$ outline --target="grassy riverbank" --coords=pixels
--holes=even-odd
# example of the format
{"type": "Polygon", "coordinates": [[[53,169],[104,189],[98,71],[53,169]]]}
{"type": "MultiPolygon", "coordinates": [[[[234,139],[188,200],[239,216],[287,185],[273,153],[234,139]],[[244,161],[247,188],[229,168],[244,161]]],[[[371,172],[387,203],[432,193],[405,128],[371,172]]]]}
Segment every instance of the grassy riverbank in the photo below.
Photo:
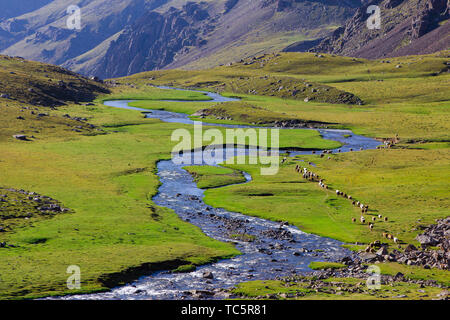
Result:
{"type": "MultiPolygon", "coordinates": [[[[309,121],[319,121],[333,123],[340,127],[351,128],[355,133],[380,138],[391,138],[398,134],[403,141],[446,141],[450,139],[448,127],[449,120],[448,105],[449,96],[448,91],[450,77],[446,63],[449,58],[449,50],[430,55],[403,57],[386,60],[368,60],[326,55],[322,59],[308,53],[284,53],[278,56],[268,55],[263,67],[258,63],[247,65],[237,63],[230,66],[198,71],[163,70],[144,73],[120,79],[123,82],[130,82],[141,88],[148,84],[193,87],[222,92],[232,95],[242,97],[244,102],[264,109],[259,117],[252,118],[253,122],[264,121],[268,118],[288,119],[293,118],[309,121]],[[352,105],[325,103],[312,100],[305,102],[301,99],[281,98],[286,90],[293,90],[293,86],[285,85],[284,80],[296,78],[299,84],[308,83],[312,85],[306,91],[318,90],[317,94],[326,94],[320,90],[320,84],[327,85],[353,93],[364,101],[364,105],[352,105]],[[268,77],[269,83],[277,83],[276,91],[265,90],[270,87],[267,83],[259,82],[261,77],[268,77]],[[241,91],[241,81],[251,83],[250,93],[241,91]]],[[[165,104],[159,106],[165,109],[192,114],[206,106],[194,105],[172,106],[165,104]]],[[[231,109],[237,120],[242,121],[251,114],[244,109],[239,118],[237,110],[231,109]]],[[[157,106],[158,103],[142,101],[135,106],[157,106]]],[[[228,104],[221,104],[226,110],[228,104]]]]}
{"type": "MultiPolygon", "coordinates": [[[[123,125],[126,120],[134,121],[140,118],[139,112],[108,108],[97,105],[100,114],[107,113],[107,118],[120,117],[120,128],[105,129],[109,134],[92,137],[88,136],[70,137],[32,143],[12,141],[4,144],[0,165],[2,173],[1,180],[2,185],[36,192],[57,199],[74,212],[59,215],[47,220],[33,223],[2,234],[0,240],[18,247],[0,249],[1,298],[26,298],[56,294],[69,293],[65,285],[67,277],[66,270],[69,265],[77,265],[81,267],[82,285],[80,293],[107,288],[100,280],[107,275],[145,264],[178,260],[182,263],[200,264],[239,253],[230,245],[209,239],[196,227],[182,221],[170,210],[156,206],[150,201],[160,183],[154,173],[157,160],[168,158],[171,147],[169,143],[171,131],[180,126],[161,123],[155,120],[147,120],[145,125],[123,125]]],[[[77,107],[73,106],[69,110],[76,113],[77,107]]],[[[106,121],[96,117],[95,122],[106,121]]],[[[115,124],[108,119],[108,125],[115,124]]]]}
{"type": "Polygon", "coordinates": [[[305,231],[334,238],[349,243],[367,243],[382,238],[382,232],[390,232],[406,243],[418,244],[413,239],[421,231],[420,227],[434,222],[434,219],[441,218],[447,214],[450,203],[447,196],[450,185],[448,165],[450,158],[449,149],[420,150],[392,149],[390,150],[376,150],[332,155],[332,159],[321,158],[317,155],[295,157],[280,167],[279,173],[274,176],[264,176],[260,174],[259,167],[251,165],[225,165],[231,168],[248,172],[252,175],[253,180],[248,184],[228,187],[206,191],[205,201],[210,205],[278,221],[287,221],[305,231]],[[352,205],[351,201],[336,195],[335,189],[343,191],[370,207],[367,218],[381,216],[389,218],[387,222],[377,218],[373,232],[369,232],[367,224],[353,223],[352,218],[359,219],[360,210],[352,205]],[[331,189],[327,190],[320,188],[318,184],[307,181],[299,174],[295,172],[295,165],[303,166],[320,175],[331,189]],[[316,166],[307,164],[312,161],[316,166]],[[262,193],[266,196],[255,196],[262,193]]]}
{"type": "MultiPolygon", "coordinates": [[[[56,110],[43,106],[32,106],[35,113],[46,112],[49,116],[28,115],[32,111],[21,107],[31,106],[31,100],[0,99],[0,149],[0,186],[25,190],[52,197],[71,210],[48,219],[31,220],[0,234],[0,241],[17,247],[0,248],[0,299],[17,299],[71,293],[66,287],[68,265],[81,266],[82,292],[99,291],[139,275],[132,268],[149,273],[156,267],[174,268],[204,263],[238,254],[234,246],[207,238],[198,228],[180,220],[173,211],[155,206],[151,200],[159,185],[155,172],[157,160],[168,159],[175,142],[170,141],[172,131],[178,128],[193,129],[188,125],[172,124],[144,118],[141,112],[106,107],[100,102],[112,99],[139,99],[133,105],[145,108],[163,109],[191,114],[217,104],[205,101],[204,94],[158,89],[148,85],[194,86],[208,90],[225,90],[227,96],[240,95],[242,102],[221,105],[233,119],[231,123],[253,123],[291,119],[330,123],[331,127],[351,128],[357,133],[379,138],[392,138],[398,133],[401,141],[394,149],[366,151],[335,155],[329,160],[315,156],[289,158],[276,176],[261,176],[258,165],[230,165],[230,171],[205,170],[200,179],[204,187],[213,186],[225,176],[224,183],[235,170],[249,172],[253,178],[251,183],[206,190],[206,203],[243,213],[291,223],[306,231],[350,242],[367,243],[381,238],[382,232],[391,232],[405,243],[413,243],[422,226],[449,215],[449,152],[448,72],[442,72],[449,53],[392,59],[391,63],[327,56],[321,59],[309,54],[288,54],[274,56],[264,67],[239,65],[200,71],[156,71],[116,80],[121,83],[108,94],[102,94],[90,105],[71,100],[56,110]],[[389,216],[388,222],[377,221],[372,232],[365,226],[350,220],[360,215],[350,202],[303,179],[293,170],[297,164],[305,166],[324,177],[329,186],[346,192],[370,205],[369,215],[389,216]],[[295,78],[306,89],[305,79],[322,93],[320,83],[353,93],[364,101],[364,105],[350,105],[286,98],[295,85],[295,78]],[[29,142],[11,138],[15,133],[34,137],[29,142]],[[265,81],[252,81],[270,74],[268,90],[265,81]],[[180,103],[154,101],[160,99],[193,101],[180,103]],[[129,278],[118,274],[127,270],[129,278]],[[307,165],[311,160],[317,167],[307,165]],[[81,122],[73,118],[87,118],[81,122]]],[[[330,149],[338,147],[339,143],[323,140],[315,130],[280,130],[280,146],[313,149],[330,149]]],[[[449,280],[448,271],[421,270],[411,275],[449,280]]],[[[405,266],[383,265],[386,273],[402,271],[405,266]]],[[[238,287],[245,294],[255,289],[246,289],[263,283],[248,283],[238,287]]],[[[270,292],[282,292],[281,283],[275,283],[270,292]]],[[[230,122],[211,115],[205,121],[230,122]]],[[[58,72],[48,67],[49,76],[58,79],[58,72]]],[[[84,80],[67,76],[66,80],[84,84],[84,80]]],[[[338,296],[317,294],[310,297],[329,298],[338,296]]],[[[345,296],[355,298],[368,298],[365,294],[345,296]]],[[[20,63],[14,63],[14,72],[19,73],[20,63]]],[[[39,73],[41,66],[27,72],[39,73]]],[[[430,288],[429,296],[435,295],[435,288],[430,288]]],[[[23,89],[18,77],[18,92],[23,89]]],[[[404,284],[407,291],[414,285],[404,284]]],[[[49,81],[45,76],[36,81],[49,81]]],[[[408,298],[420,298],[415,293],[408,298]]],[[[324,99],[337,97],[325,95],[324,99]]]]}
{"type": "MultiPolygon", "coordinates": [[[[333,60],[346,58],[327,57],[326,62],[314,64],[317,69],[311,70],[305,56],[289,56],[291,64],[283,63],[282,56],[276,69],[284,69],[290,76],[294,69],[292,62],[296,60],[301,66],[299,76],[333,85],[356,94],[367,103],[362,106],[327,105],[280,99],[276,97],[245,95],[243,101],[264,109],[265,114],[278,114],[280,119],[293,116],[308,120],[339,123],[338,127],[350,128],[357,133],[379,138],[391,138],[398,134],[401,141],[393,148],[331,155],[331,160],[312,155],[290,158],[276,176],[260,176],[257,166],[239,165],[227,166],[233,169],[249,172],[254,180],[247,184],[206,191],[206,202],[210,205],[274,220],[290,222],[305,231],[338,239],[350,243],[368,243],[375,240],[390,244],[391,249],[400,249],[392,241],[384,238],[382,233],[391,233],[401,240],[400,251],[409,243],[417,246],[416,235],[422,232],[423,227],[449,215],[450,165],[448,106],[450,98],[448,90],[449,74],[443,71],[442,54],[432,56],[399,58],[389,64],[382,64],[378,61],[357,61],[360,67],[354,67],[354,61],[348,60],[345,71],[332,64],[333,60]],[[336,188],[371,206],[365,219],[375,217],[374,230],[370,231],[367,224],[353,223],[352,218],[359,220],[360,210],[351,205],[351,201],[335,195],[336,188]],[[293,170],[296,165],[306,167],[321,176],[330,187],[330,191],[323,190],[315,183],[308,182],[293,170]],[[366,76],[363,70],[379,70],[366,76]],[[386,223],[378,215],[389,218],[386,223]],[[307,165],[312,161],[316,166],[307,165]]],[[[435,298],[440,289],[430,288],[422,296],[411,283],[403,283],[396,289],[400,294],[393,292],[358,293],[338,295],[310,292],[302,298],[318,299],[339,298],[366,299],[382,299],[403,296],[408,299],[435,298]]],[[[411,279],[432,279],[448,287],[450,276],[448,271],[389,263],[381,263],[382,273],[394,275],[399,272],[411,279]]],[[[280,298],[279,294],[286,291],[284,282],[274,282],[269,291],[263,282],[251,282],[238,286],[235,292],[251,297],[275,294],[274,298],[280,298]]],[[[230,108],[229,113],[236,119],[242,120],[249,116],[247,112],[237,115],[239,108],[230,108]]],[[[268,117],[255,118],[251,115],[252,121],[265,121],[268,117]]],[[[366,246],[348,246],[361,250],[366,246]]],[[[220,105],[222,109],[227,110],[226,105],[220,105]]],[[[356,283],[359,279],[347,279],[356,283]]]]}
{"type": "Polygon", "coordinates": [[[246,178],[244,176],[241,171],[234,170],[227,168],[208,166],[190,166],[182,168],[191,173],[198,187],[202,189],[207,189],[220,187],[228,185],[236,184],[246,182],[246,178]]]}
{"type": "MultiPolygon", "coordinates": [[[[21,225],[0,235],[0,240],[15,247],[0,248],[0,298],[5,299],[29,298],[70,293],[81,293],[104,290],[110,286],[123,283],[124,279],[132,280],[157,268],[176,268],[180,265],[202,264],[239,253],[232,245],[213,240],[205,236],[200,229],[180,220],[173,211],[155,206],[150,198],[156,193],[159,183],[155,171],[157,160],[168,159],[175,142],[170,141],[171,132],[179,127],[192,131],[192,126],[166,123],[150,119],[145,119],[139,111],[125,110],[103,106],[100,102],[111,97],[103,96],[93,105],[68,105],[50,111],[50,117],[62,120],[67,112],[72,117],[81,117],[102,130],[101,135],[88,135],[83,131],[77,133],[71,130],[63,130],[63,125],[55,126],[53,131],[40,129],[48,124],[39,120],[29,125],[40,131],[39,138],[33,141],[17,141],[5,134],[0,157],[1,185],[10,188],[22,189],[51,197],[59,201],[72,211],[56,215],[52,219],[26,221],[21,225]],[[67,269],[71,265],[78,265],[81,269],[81,289],[73,291],[66,289],[67,269]],[[136,267],[140,272],[131,271],[136,267]]],[[[292,143],[294,147],[308,146],[311,140],[331,146],[336,143],[322,140],[316,132],[311,131],[306,134],[291,135],[284,140],[286,144],[292,143]]],[[[171,99],[191,98],[192,93],[180,91],[173,98],[164,91],[164,98],[171,99]]],[[[154,89],[157,97],[161,98],[160,89],[154,89]]],[[[5,117],[13,117],[15,113],[5,113],[5,117]]]]}
{"type": "Polygon", "coordinates": [[[322,281],[311,278],[305,278],[294,281],[256,281],[239,284],[232,292],[244,299],[275,299],[284,300],[288,299],[307,300],[404,300],[408,299],[419,300],[430,300],[438,298],[442,291],[440,288],[423,286],[404,282],[397,282],[390,285],[382,285],[381,289],[375,290],[367,289],[365,279],[349,278],[341,278],[331,277],[322,281]]]}

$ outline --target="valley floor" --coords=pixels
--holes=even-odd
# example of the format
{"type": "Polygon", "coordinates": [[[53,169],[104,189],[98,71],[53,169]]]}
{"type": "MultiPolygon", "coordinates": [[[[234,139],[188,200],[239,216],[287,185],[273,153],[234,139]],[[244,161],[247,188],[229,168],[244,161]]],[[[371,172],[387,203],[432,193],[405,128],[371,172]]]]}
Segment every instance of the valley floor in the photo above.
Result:
{"type": "MultiPolygon", "coordinates": [[[[342,240],[353,250],[364,250],[369,243],[378,240],[389,245],[389,250],[404,250],[408,244],[420,246],[415,238],[426,226],[450,215],[449,204],[450,177],[449,72],[441,72],[449,56],[446,52],[435,55],[395,59],[390,64],[330,56],[320,59],[311,54],[284,54],[268,62],[260,69],[255,66],[230,66],[201,72],[157,71],[117,80],[111,94],[100,96],[92,105],[72,104],[49,111],[53,123],[43,122],[15,122],[23,104],[7,102],[10,109],[0,106],[2,120],[0,138],[0,187],[28,191],[9,196],[0,205],[16,206],[23,212],[37,194],[56,199],[67,211],[48,216],[36,214],[11,217],[1,216],[0,225],[7,232],[0,232],[0,294],[0,299],[19,299],[104,290],[160,268],[174,269],[183,265],[197,265],[240,254],[232,245],[208,238],[196,227],[179,219],[173,211],[156,206],[151,200],[160,185],[155,172],[158,160],[169,159],[173,145],[170,138],[173,129],[182,128],[192,131],[192,126],[167,123],[144,118],[140,111],[116,109],[104,106],[102,102],[109,99],[139,99],[134,106],[150,109],[162,109],[193,114],[204,109],[215,109],[207,117],[208,121],[271,124],[277,121],[297,119],[324,123],[327,127],[350,128],[356,133],[391,141],[398,135],[399,140],[392,148],[335,154],[322,158],[318,155],[289,157],[277,176],[261,176],[257,165],[231,165],[219,172],[191,168],[205,188],[240,181],[239,170],[249,172],[253,178],[251,183],[206,190],[206,202],[210,205],[278,221],[286,221],[304,231],[342,240]],[[261,86],[253,89],[256,93],[243,92],[232,86],[240,77],[259,78],[267,75],[303,83],[303,79],[351,93],[365,101],[364,105],[349,105],[293,99],[264,93],[261,86]],[[224,82],[226,95],[241,96],[242,102],[218,105],[205,101],[203,95],[186,91],[169,92],[146,84],[218,89],[201,83],[224,82]],[[371,206],[366,219],[375,218],[374,231],[359,222],[360,211],[348,200],[335,194],[336,188],[371,206]],[[101,129],[93,134],[80,129],[80,134],[66,128],[72,122],[60,121],[65,114],[86,119],[89,124],[101,129]],[[324,190],[295,172],[296,165],[302,165],[319,174],[332,189],[324,190]],[[81,290],[67,290],[67,266],[78,265],[83,273],[81,290]],[[19,141],[10,136],[20,131],[37,137],[31,141],[19,141]],[[401,240],[400,246],[382,236],[387,232],[401,240]],[[173,99],[194,101],[181,103],[156,101],[173,99]],[[260,198],[250,194],[272,194],[260,198]],[[390,218],[384,222],[378,215],[390,218]]],[[[433,279],[440,287],[426,286],[427,297],[419,295],[420,285],[402,282],[397,290],[411,299],[434,298],[449,286],[449,270],[383,262],[378,264],[384,273],[394,275],[400,272],[408,279],[433,279]]],[[[235,292],[245,297],[294,298],[292,292],[309,292],[313,289],[300,281],[273,281],[241,284],[235,292]]],[[[315,131],[281,130],[281,147],[313,149],[331,149],[339,147],[335,142],[325,140],[315,131]]],[[[301,295],[307,298],[370,298],[360,291],[341,295],[325,293],[301,295]]],[[[357,284],[360,279],[331,279],[338,287],[357,284]]],[[[385,292],[372,297],[383,299],[394,294],[385,292]]]]}

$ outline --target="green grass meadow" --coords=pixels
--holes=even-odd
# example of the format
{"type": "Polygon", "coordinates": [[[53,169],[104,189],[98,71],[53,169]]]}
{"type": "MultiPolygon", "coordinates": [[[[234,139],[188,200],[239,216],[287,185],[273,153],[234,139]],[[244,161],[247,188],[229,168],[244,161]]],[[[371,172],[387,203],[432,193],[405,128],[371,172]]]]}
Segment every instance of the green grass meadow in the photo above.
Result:
{"type": "MultiPolygon", "coordinates": [[[[151,201],[160,184],[155,170],[158,161],[168,159],[176,142],[171,141],[171,132],[181,127],[193,133],[193,127],[145,118],[142,112],[106,107],[101,102],[116,99],[138,100],[130,105],[145,109],[159,109],[192,114],[207,108],[218,108],[234,119],[230,121],[210,117],[198,119],[206,122],[246,124],[295,119],[326,123],[329,128],[347,128],[356,133],[380,139],[399,136],[400,142],[391,149],[361,151],[322,157],[317,155],[289,157],[275,176],[261,176],[259,165],[225,164],[221,167],[187,167],[204,190],[206,204],[277,221],[287,221],[304,231],[340,240],[350,245],[382,239],[382,232],[391,232],[402,241],[401,249],[408,243],[418,244],[414,238],[423,226],[450,215],[450,126],[450,76],[444,62],[449,60],[449,51],[431,55],[394,58],[389,63],[324,55],[320,59],[311,54],[285,53],[271,56],[267,63],[245,66],[237,62],[231,66],[198,71],[160,70],[118,79],[119,85],[111,89],[111,93],[99,95],[92,105],[69,103],[54,110],[38,107],[36,112],[48,111],[49,117],[38,118],[21,109],[26,103],[0,99],[0,179],[0,187],[22,189],[54,198],[73,211],[18,226],[10,232],[0,233],[0,241],[18,247],[0,248],[0,299],[22,299],[108,290],[103,278],[140,266],[144,274],[152,272],[151,263],[172,263],[173,270],[190,271],[197,265],[240,254],[232,245],[208,238],[200,229],[182,220],[171,210],[157,206],[151,201]],[[286,98],[286,87],[277,94],[267,90],[259,79],[266,76],[288,86],[308,82],[352,93],[364,101],[363,105],[350,105],[286,98]],[[380,215],[390,217],[387,222],[376,220],[373,232],[365,225],[351,222],[361,214],[348,200],[337,196],[333,189],[339,189],[370,206],[368,217],[380,215]],[[239,96],[243,101],[218,104],[210,102],[203,93],[158,89],[152,85],[167,85],[221,92],[226,96],[239,96]],[[305,166],[321,176],[332,189],[327,190],[305,180],[294,170],[296,165],[305,166]],[[81,269],[81,290],[68,291],[66,268],[77,264],[81,269]],[[85,123],[79,131],[73,131],[79,123],[64,117],[65,113],[84,118],[100,130],[90,129],[85,123]],[[30,141],[17,141],[11,136],[18,133],[36,136],[30,141]],[[251,173],[252,182],[237,184],[245,181],[241,171],[251,173]],[[186,102],[166,102],[158,100],[182,100],[186,102]],[[25,114],[25,121],[17,118],[25,114]]],[[[280,148],[317,149],[335,149],[342,144],[322,139],[317,130],[280,130],[280,148]]],[[[319,299],[337,298],[334,294],[312,292],[305,287],[287,287],[281,281],[243,283],[234,292],[250,297],[299,291],[306,293],[304,298],[319,299]]],[[[449,271],[417,269],[384,263],[381,270],[388,274],[402,272],[411,277],[434,278],[448,286],[449,271]]],[[[424,298],[416,285],[401,283],[394,288],[384,288],[375,297],[390,299],[407,291],[410,299],[424,298]]],[[[374,295],[359,292],[352,295],[342,294],[344,299],[372,299],[374,295]]],[[[425,288],[428,299],[441,291],[437,288],[425,288]]],[[[338,283],[358,284],[359,279],[334,279],[338,283]]]]}

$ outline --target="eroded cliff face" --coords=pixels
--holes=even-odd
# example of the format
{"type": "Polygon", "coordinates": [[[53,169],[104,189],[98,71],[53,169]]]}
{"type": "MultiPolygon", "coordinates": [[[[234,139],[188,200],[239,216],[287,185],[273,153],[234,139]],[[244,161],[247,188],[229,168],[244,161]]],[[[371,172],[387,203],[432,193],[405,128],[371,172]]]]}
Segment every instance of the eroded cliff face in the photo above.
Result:
{"type": "Polygon", "coordinates": [[[379,0],[369,2],[364,6],[358,9],[353,18],[348,21],[345,26],[336,30],[331,36],[324,39],[310,51],[331,53],[350,56],[368,58],[379,58],[413,54],[422,54],[435,52],[449,48],[450,24],[446,23],[449,17],[450,0],[379,0]],[[368,5],[378,5],[381,10],[381,29],[368,30],[366,23],[370,15],[367,11],[368,5]]]}
{"type": "Polygon", "coordinates": [[[194,3],[189,3],[180,10],[173,8],[169,9],[166,13],[148,12],[131,25],[121,34],[117,40],[112,42],[107,52],[93,72],[101,77],[127,75],[146,70],[160,69],[172,62],[176,54],[193,46],[197,47],[201,47],[206,44],[206,40],[202,38],[202,32],[207,29],[212,27],[209,14],[201,5],[194,3]]]}
{"type": "Polygon", "coordinates": [[[13,56],[22,56],[28,59],[57,64],[61,64],[90,50],[109,37],[122,30],[124,26],[130,23],[139,17],[145,9],[146,0],[107,0],[75,1],[71,4],[81,5],[81,30],[72,30],[67,27],[67,12],[68,2],[61,0],[56,0],[46,6],[42,7],[35,11],[18,17],[5,20],[0,25],[0,49],[3,49],[3,53],[13,56]]]}
{"type": "Polygon", "coordinates": [[[361,5],[361,0],[338,1],[334,0],[265,0],[261,1],[245,0],[227,0],[225,1],[199,2],[188,2],[179,9],[171,8],[167,11],[149,12],[144,15],[133,24],[127,27],[116,40],[111,43],[107,52],[91,72],[103,77],[117,77],[143,71],[165,68],[178,68],[187,66],[194,68],[211,67],[248,57],[257,54],[264,53],[268,50],[277,51],[272,43],[277,44],[282,41],[289,45],[289,39],[279,41],[281,35],[288,34],[308,37],[310,32],[328,34],[330,26],[340,24],[353,15],[357,7],[361,5]],[[259,47],[258,42],[267,42],[267,47],[259,47]]]}

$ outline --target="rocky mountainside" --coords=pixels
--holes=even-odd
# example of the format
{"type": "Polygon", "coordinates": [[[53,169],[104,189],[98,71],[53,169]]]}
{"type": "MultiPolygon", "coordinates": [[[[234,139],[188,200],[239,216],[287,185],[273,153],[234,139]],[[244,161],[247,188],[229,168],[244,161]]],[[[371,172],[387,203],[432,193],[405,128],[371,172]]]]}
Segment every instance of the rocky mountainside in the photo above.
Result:
{"type": "Polygon", "coordinates": [[[342,55],[372,59],[416,54],[426,54],[450,48],[450,26],[448,22],[450,11],[450,0],[375,0],[358,9],[353,18],[348,21],[345,26],[337,29],[331,36],[324,39],[318,44],[313,44],[311,51],[331,53],[342,55]],[[368,30],[366,22],[369,17],[367,13],[368,5],[378,5],[381,10],[381,29],[368,30]]]}
{"type": "Polygon", "coordinates": [[[64,0],[55,0],[32,12],[0,22],[0,49],[5,54],[13,56],[22,56],[28,59],[55,64],[62,64],[69,59],[76,57],[94,48],[101,42],[122,30],[124,26],[130,23],[139,17],[145,8],[146,0],[102,0],[74,1],[69,4],[78,5],[81,9],[81,30],[70,30],[67,26],[67,21],[69,17],[67,13],[68,3],[64,0]]]}
{"type": "Polygon", "coordinates": [[[67,0],[39,0],[24,6],[30,1],[22,1],[16,5],[9,1],[0,15],[0,52],[12,56],[21,56],[27,59],[56,64],[86,75],[96,75],[103,78],[119,77],[143,71],[173,68],[198,69],[212,67],[268,53],[287,51],[312,51],[367,58],[378,58],[401,55],[429,53],[448,48],[450,25],[448,21],[450,0],[234,0],[76,0],[71,3],[81,8],[81,30],[70,30],[67,26],[67,0]],[[368,30],[366,23],[368,18],[367,7],[374,4],[381,8],[381,30],[368,30]]]}
{"type": "Polygon", "coordinates": [[[70,3],[81,7],[82,30],[70,30],[66,27],[68,2],[64,0],[37,1],[31,12],[17,11],[18,16],[0,16],[0,51],[4,54],[61,65],[87,75],[98,75],[102,77],[115,77],[146,70],[179,67],[208,67],[264,53],[277,51],[298,40],[323,37],[350,18],[361,4],[361,0],[219,0],[197,1],[169,0],[75,0],[70,3]]]}
{"type": "Polygon", "coordinates": [[[131,25],[126,28],[120,35],[117,40],[112,42],[104,56],[94,68],[90,71],[103,77],[128,75],[147,70],[159,69],[164,67],[173,62],[175,55],[183,50],[187,50],[188,47],[202,47],[206,41],[202,36],[202,30],[208,30],[207,22],[210,17],[208,11],[204,9],[199,5],[195,3],[189,3],[181,10],[171,7],[164,15],[154,11],[148,11],[131,25]]]}

